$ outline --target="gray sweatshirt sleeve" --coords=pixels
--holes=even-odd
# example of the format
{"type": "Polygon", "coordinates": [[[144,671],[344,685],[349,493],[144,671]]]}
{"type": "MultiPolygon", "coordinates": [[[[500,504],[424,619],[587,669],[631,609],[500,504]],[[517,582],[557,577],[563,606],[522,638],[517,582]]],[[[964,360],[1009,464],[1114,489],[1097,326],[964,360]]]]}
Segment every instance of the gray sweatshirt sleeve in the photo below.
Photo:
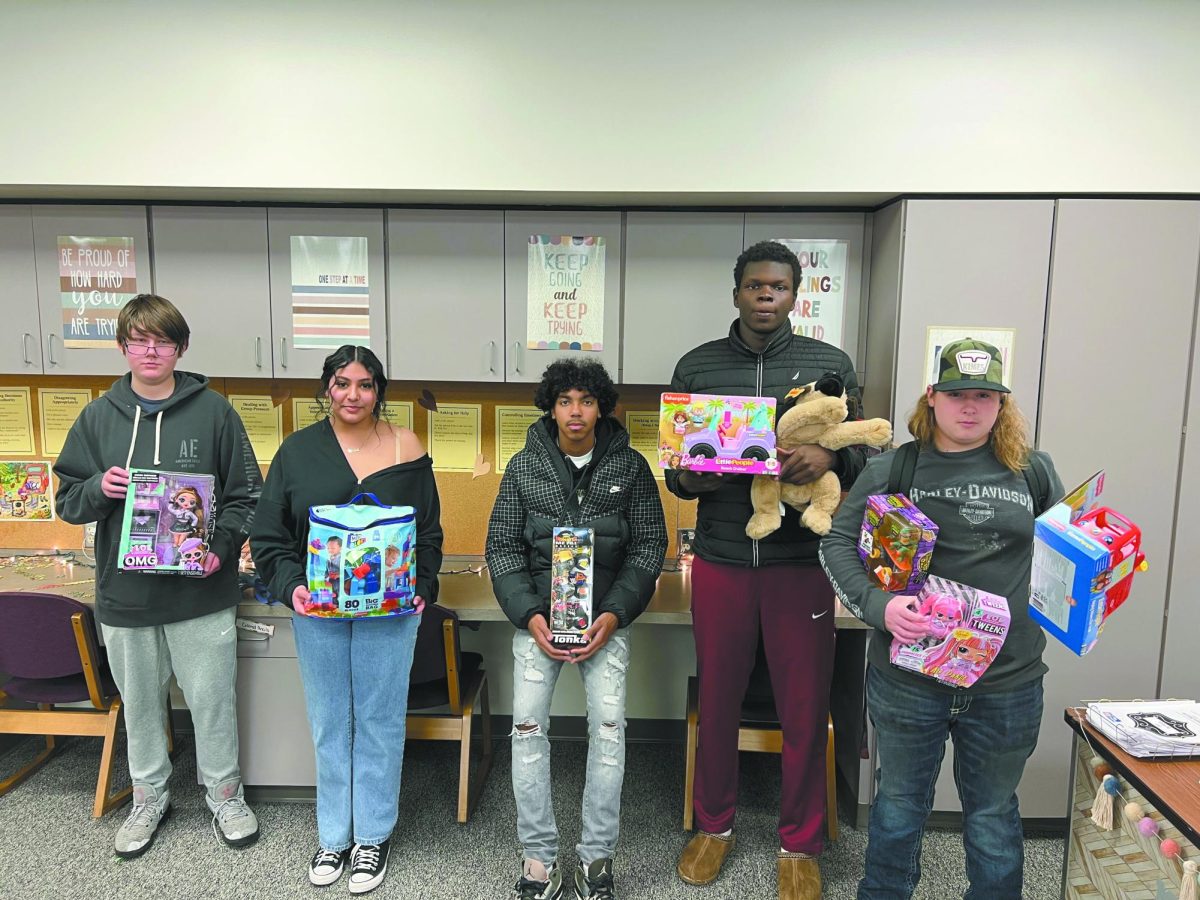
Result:
{"type": "Polygon", "coordinates": [[[879,588],[869,576],[857,550],[867,497],[874,494],[886,493],[893,452],[870,459],[833,518],[832,530],[820,542],[819,559],[840,601],[855,616],[879,630],[884,631],[884,609],[893,595],[879,588]]]}

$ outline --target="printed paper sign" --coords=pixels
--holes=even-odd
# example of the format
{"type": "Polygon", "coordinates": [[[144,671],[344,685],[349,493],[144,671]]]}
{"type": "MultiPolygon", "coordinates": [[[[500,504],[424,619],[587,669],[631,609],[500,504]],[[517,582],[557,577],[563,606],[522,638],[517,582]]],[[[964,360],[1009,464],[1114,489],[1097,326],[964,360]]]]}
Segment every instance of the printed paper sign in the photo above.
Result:
{"type": "Polygon", "coordinates": [[[796,304],[790,316],[794,333],[815,338],[841,348],[844,332],[845,296],[847,276],[848,242],[841,240],[825,239],[809,240],[778,239],[778,242],[787,246],[798,256],[802,269],[800,282],[796,287],[796,304]]]}
{"type": "Polygon", "coordinates": [[[87,389],[60,389],[38,388],[38,402],[41,424],[42,454],[54,456],[60,454],[68,432],[84,409],[91,401],[91,391],[87,389]]]}
{"type": "Polygon", "coordinates": [[[31,391],[28,386],[0,388],[0,452],[7,454],[31,455],[35,453],[31,400],[31,391]]]}
{"type": "Polygon", "coordinates": [[[136,263],[133,237],[92,237],[59,235],[58,243],[63,345],[69,348],[109,349],[115,347],[117,319],[121,308],[137,293],[136,263]]]}
{"type": "Polygon", "coordinates": [[[603,345],[605,238],[598,236],[570,236],[530,235],[528,241],[528,276],[527,345],[528,349],[602,351],[603,345]]]}
{"type": "Polygon", "coordinates": [[[363,237],[291,236],[291,270],[293,326],[293,346],[298,349],[314,349],[331,351],[345,344],[370,346],[370,292],[368,278],[368,239],[363,237]]]}

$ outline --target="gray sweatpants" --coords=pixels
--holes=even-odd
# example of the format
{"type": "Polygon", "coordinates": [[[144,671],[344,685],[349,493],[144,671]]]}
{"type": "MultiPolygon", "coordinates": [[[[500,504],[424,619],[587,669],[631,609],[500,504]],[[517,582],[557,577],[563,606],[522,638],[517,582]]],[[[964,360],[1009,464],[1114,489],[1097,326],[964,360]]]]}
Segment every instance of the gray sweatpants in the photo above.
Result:
{"type": "Polygon", "coordinates": [[[236,658],[235,607],[192,619],[164,625],[137,627],[101,626],[113,676],[121,695],[128,738],[128,760],[132,784],[152,786],[159,795],[165,789],[171,772],[166,733],[167,695],[170,677],[173,671],[191,712],[194,727],[198,770],[211,798],[217,799],[214,790],[226,780],[240,779],[235,690],[236,658]]]}

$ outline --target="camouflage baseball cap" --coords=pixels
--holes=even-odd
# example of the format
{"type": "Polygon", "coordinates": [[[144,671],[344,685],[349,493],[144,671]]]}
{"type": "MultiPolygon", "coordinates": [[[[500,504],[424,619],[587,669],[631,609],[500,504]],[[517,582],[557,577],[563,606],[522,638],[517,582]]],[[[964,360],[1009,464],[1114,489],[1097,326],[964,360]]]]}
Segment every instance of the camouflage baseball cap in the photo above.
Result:
{"type": "Polygon", "coordinates": [[[996,347],[986,342],[969,338],[948,343],[941,351],[938,381],[931,387],[938,391],[960,390],[974,388],[1010,393],[1010,389],[1002,383],[1002,364],[1000,352],[996,347]]]}

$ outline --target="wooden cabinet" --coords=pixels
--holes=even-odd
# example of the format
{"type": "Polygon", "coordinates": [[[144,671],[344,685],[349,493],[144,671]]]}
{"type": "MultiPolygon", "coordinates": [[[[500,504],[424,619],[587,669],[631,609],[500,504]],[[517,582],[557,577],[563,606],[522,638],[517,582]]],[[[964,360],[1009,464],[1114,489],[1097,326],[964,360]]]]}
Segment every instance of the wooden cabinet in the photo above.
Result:
{"type": "Polygon", "coordinates": [[[146,207],[142,206],[38,206],[33,208],[33,234],[42,338],[43,370],[46,375],[118,375],[128,370],[115,341],[116,314],[130,294],[153,292],[152,263],[149,250],[146,207]],[[61,241],[60,238],[107,238],[109,240],[81,250],[82,241],[61,241]],[[95,254],[93,259],[84,258],[85,252],[95,254]]]}
{"type": "Polygon", "coordinates": [[[257,208],[215,207],[152,207],[151,228],[154,239],[155,284],[157,292],[175,304],[187,319],[191,332],[190,345],[179,367],[214,377],[268,377],[274,374],[266,209],[257,208]]]}
{"type": "Polygon", "coordinates": [[[37,375],[43,372],[42,346],[31,209],[28,205],[0,206],[0,307],[3,311],[5,325],[0,340],[0,374],[37,375]]]}
{"type": "Polygon", "coordinates": [[[399,380],[501,382],[505,379],[504,221],[501,210],[406,210],[388,209],[388,315],[389,377],[399,380]]]}

